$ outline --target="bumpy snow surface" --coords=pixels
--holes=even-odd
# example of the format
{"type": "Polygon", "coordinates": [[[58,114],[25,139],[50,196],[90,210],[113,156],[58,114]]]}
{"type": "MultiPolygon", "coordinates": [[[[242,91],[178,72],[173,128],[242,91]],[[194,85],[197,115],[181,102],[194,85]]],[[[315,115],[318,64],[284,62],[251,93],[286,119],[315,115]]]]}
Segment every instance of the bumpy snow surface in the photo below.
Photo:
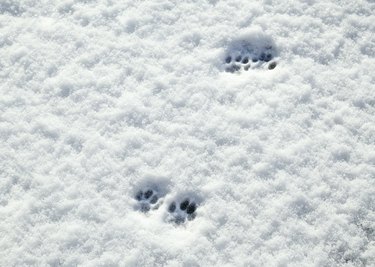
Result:
{"type": "Polygon", "coordinates": [[[0,0],[0,266],[333,266],[375,266],[375,2],[371,0],[308,0],[292,1],[270,0],[259,1],[239,0],[149,0],[71,0],[47,1],[25,0],[0,0]]]}

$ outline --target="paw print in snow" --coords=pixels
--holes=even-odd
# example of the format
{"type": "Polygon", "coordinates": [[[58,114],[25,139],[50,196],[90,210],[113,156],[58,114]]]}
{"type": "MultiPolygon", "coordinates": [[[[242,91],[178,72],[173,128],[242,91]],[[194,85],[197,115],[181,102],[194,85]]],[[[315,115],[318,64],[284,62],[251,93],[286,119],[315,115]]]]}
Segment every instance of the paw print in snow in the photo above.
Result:
{"type": "Polygon", "coordinates": [[[274,69],[277,65],[277,62],[275,60],[277,53],[274,43],[270,37],[266,36],[263,32],[259,31],[254,31],[244,34],[235,40],[230,43],[227,50],[224,61],[225,69],[226,72],[235,73],[241,71],[241,70],[248,71],[252,69],[258,69],[267,67],[270,70],[274,69]]]}
{"type": "Polygon", "coordinates": [[[150,189],[146,189],[148,190],[142,190],[138,191],[135,197],[135,198],[138,202],[137,209],[138,209],[143,212],[147,212],[151,209],[157,209],[159,206],[160,199],[156,190],[150,189]]]}
{"type": "Polygon", "coordinates": [[[193,201],[188,198],[187,198],[182,201],[181,203],[174,201],[169,205],[168,210],[169,214],[168,217],[168,221],[173,222],[177,224],[181,224],[185,222],[187,221],[185,220],[191,220],[195,218],[196,214],[197,204],[193,201]]]}

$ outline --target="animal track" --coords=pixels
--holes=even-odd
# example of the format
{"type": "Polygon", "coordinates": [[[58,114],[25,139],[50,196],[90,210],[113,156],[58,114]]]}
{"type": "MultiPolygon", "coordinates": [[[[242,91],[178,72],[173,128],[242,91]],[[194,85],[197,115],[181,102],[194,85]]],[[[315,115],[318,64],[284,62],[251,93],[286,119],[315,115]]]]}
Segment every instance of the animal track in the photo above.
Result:
{"type": "Polygon", "coordinates": [[[160,197],[158,193],[155,189],[145,189],[147,190],[142,190],[138,191],[135,197],[135,198],[138,202],[137,208],[142,212],[147,212],[151,209],[156,209],[159,207],[160,203],[160,197]]]}
{"type": "Polygon", "coordinates": [[[147,217],[151,217],[154,215],[158,216],[162,214],[163,218],[165,222],[171,222],[178,225],[183,224],[187,221],[193,220],[196,216],[196,211],[199,204],[202,200],[199,194],[195,192],[186,192],[181,196],[177,196],[174,200],[167,196],[170,192],[171,187],[168,180],[163,177],[146,176],[144,180],[139,183],[135,188],[134,195],[135,210],[142,213],[147,214],[147,217]],[[166,205],[164,203],[164,198],[167,198],[166,205]],[[163,207],[163,210],[158,208],[163,207]]]}
{"type": "Polygon", "coordinates": [[[169,205],[168,210],[169,214],[168,215],[168,221],[173,222],[177,224],[181,224],[185,222],[187,221],[185,220],[193,220],[196,216],[196,210],[198,206],[195,201],[193,201],[188,198],[187,198],[182,201],[183,202],[178,202],[174,201],[169,205]]]}
{"type": "Polygon", "coordinates": [[[277,66],[277,62],[273,60],[275,59],[277,53],[276,52],[275,45],[270,37],[266,36],[263,32],[259,31],[254,31],[244,34],[237,39],[232,42],[229,46],[224,60],[225,72],[235,73],[241,71],[241,70],[248,71],[251,69],[263,68],[267,65],[269,70],[273,69],[277,66]]]}

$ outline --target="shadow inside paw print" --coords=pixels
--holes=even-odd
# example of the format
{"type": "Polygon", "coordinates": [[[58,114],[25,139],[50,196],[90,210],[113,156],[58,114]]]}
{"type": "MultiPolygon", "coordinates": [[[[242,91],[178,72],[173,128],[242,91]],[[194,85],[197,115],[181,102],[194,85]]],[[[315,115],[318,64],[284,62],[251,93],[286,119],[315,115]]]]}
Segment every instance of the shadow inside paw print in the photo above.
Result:
{"type": "Polygon", "coordinates": [[[193,220],[196,216],[197,205],[195,201],[193,201],[188,198],[187,198],[182,201],[181,203],[174,201],[170,204],[168,208],[169,216],[168,221],[176,223],[176,224],[180,224],[184,223],[188,220],[193,220]]]}
{"type": "Polygon", "coordinates": [[[142,212],[147,212],[151,209],[156,209],[159,207],[160,201],[160,197],[158,193],[155,189],[145,189],[147,190],[142,190],[138,191],[135,197],[135,198],[138,202],[137,209],[138,209],[142,212]]]}
{"type": "Polygon", "coordinates": [[[235,73],[242,70],[247,71],[258,68],[264,68],[266,65],[269,70],[274,69],[277,65],[275,60],[277,53],[275,45],[272,39],[264,34],[263,32],[258,31],[254,31],[243,35],[238,38],[230,43],[226,52],[224,60],[225,72],[235,73]]]}

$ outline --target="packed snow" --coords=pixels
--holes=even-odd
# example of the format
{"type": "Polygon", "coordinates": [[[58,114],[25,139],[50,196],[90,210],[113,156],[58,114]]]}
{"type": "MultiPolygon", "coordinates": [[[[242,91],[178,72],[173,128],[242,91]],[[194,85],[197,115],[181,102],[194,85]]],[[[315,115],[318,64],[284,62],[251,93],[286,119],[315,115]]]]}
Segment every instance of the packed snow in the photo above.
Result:
{"type": "Polygon", "coordinates": [[[259,1],[237,0],[70,0],[48,1],[24,0],[0,0],[0,266],[375,266],[375,2],[371,0],[269,0],[259,1]]]}

